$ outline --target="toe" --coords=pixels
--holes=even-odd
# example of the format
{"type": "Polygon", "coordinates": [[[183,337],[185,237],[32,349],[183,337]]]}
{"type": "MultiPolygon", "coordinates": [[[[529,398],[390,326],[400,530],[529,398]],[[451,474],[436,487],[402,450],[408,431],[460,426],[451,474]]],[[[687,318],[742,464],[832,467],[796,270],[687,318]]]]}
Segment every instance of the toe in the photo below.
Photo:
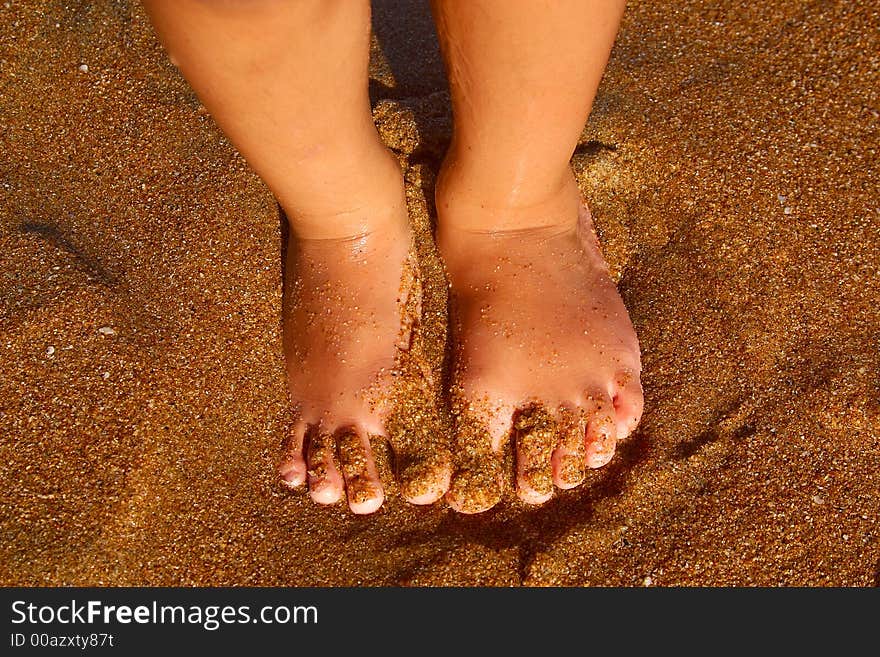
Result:
{"type": "Polygon", "coordinates": [[[334,461],[334,443],[333,436],[329,433],[315,429],[307,432],[307,463],[308,467],[307,476],[310,495],[315,502],[322,504],[333,504],[341,498],[343,490],[343,484],[342,477],[334,461]]]}
{"type": "Polygon", "coordinates": [[[344,481],[349,506],[355,514],[367,514],[376,511],[384,502],[384,494],[369,441],[365,434],[350,428],[337,433],[337,457],[344,481]]]}
{"type": "Polygon", "coordinates": [[[556,425],[553,417],[543,406],[535,404],[524,409],[518,413],[514,425],[516,446],[517,493],[521,500],[530,504],[540,504],[552,497],[553,487],[552,454],[557,442],[556,425]]]}
{"type": "Polygon", "coordinates": [[[478,457],[471,458],[468,462],[460,465],[453,474],[446,497],[450,507],[459,512],[469,514],[480,513],[493,507],[500,501],[503,489],[502,479],[503,473],[499,457],[487,452],[478,457]]]}
{"type": "Polygon", "coordinates": [[[454,438],[454,469],[446,499],[452,508],[463,513],[478,513],[489,509],[500,501],[504,487],[504,470],[502,461],[501,448],[511,429],[512,406],[500,405],[492,412],[475,415],[469,412],[461,412],[456,415],[454,438]]]}
{"type": "Polygon", "coordinates": [[[444,445],[436,445],[432,447],[430,441],[426,440],[420,443],[419,449],[398,455],[400,466],[399,478],[401,494],[409,503],[420,505],[424,505],[433,503],[440,499],[449,489],[451,478],[452,468],[450,450],[444,445]]]}
{"type": "Polygon", "coordinates": [[[609,395],[591,397],[591,411],[589,411],[586,435],[586,465],[591,468],[598,468],[608,463],[614,454],[616,446],[616,424],[613,404],[609,395]]]}
{"type": "Polygon", "coordinates": [[[303,455],[303,447],[307,425],[301,421],[297,420],[292,427],[283,456],[278,467],[279,474],[283,483],[292,488],[300,486],[306,481],[306,464],[303,455]]]}
{"type": "Polygon", "coordinates": [[[559,441],[553,455],[553,477],[555,485],[562,489],[569,489],[578,486],[585,479],[586,447],[585,439],[586,423],[583,410],[563,409],[557,418],[557,430],[559,441]]]}
{"type": "Polygon", "coordinates": [[[616,428],[617,440],[623,440],[631,434],[639,423],[642,415],[644,404],[643,390],[638,375],[626,373],[617,377],[613,399],[616,419],[616,428]]]}

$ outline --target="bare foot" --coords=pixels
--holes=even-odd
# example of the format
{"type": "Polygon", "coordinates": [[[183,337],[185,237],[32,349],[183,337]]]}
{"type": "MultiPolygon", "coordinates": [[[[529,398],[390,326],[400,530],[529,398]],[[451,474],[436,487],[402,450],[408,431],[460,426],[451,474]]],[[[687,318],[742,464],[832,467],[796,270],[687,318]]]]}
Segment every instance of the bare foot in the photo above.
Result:
{"type": "Polygon", "coordinates": [[[538,504],[550,499],[555,487],[569,489],[583,482],[587,468],[601,467],[612,458],[617,442],[630,434],[639,422],[643,406],[638,339],[603,258],[589,213],[572,178],[544,204],[511,210],[519,230],[499,230],[506,211],[489,209],[448,192],[441,178],[436,195],[439,219],[438,242],[452,283],[453,333],[456,347],[452,395],[456,424],[454,453],[455,469],[447,498],[452,508],[469,513],[484,511],[499,501],[507,478],[501,450],[512,433],[515,441],[516,491],[524,502],[538,504]]]}
{"type": "MultiPolygon", "coordinates": [[[[290,395],[296,417],[288,447],[279,469],[283,481],[293,488],[307,482],[311,497],[320,504],[336,503],[345,493],[353,513],[372,513],[382,505],[385,496],[374,450],[377,440],[387,439],[385,421],[392,407],[401,354],[409,350],[420,291],[410,229],[401,183],[397,196],[386,203],[358,209],[363,230],[352,236],[310,239],[290,235],[286,266],[286,297],[284,301],[284,341],[290,395]]],[[[432,503],[448,488],[449,472],[417,462],[418,454],[407,459],[411,469],[422,481],[408,481],[411,503],[432,503]]],[[[443,454],[425,453],[423,458],[441,462],[443,454]]],[[[333,217],[325,219],[332,226],[333,217]]]]}

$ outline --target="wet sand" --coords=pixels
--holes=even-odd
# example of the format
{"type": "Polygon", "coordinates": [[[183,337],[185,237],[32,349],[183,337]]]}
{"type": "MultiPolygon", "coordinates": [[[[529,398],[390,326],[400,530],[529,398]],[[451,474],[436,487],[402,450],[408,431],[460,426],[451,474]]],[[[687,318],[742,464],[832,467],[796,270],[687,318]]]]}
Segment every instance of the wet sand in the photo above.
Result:
{"type": "MultiPolygon", "coordinates": [[[[643,348],[646,415],[611,465],[591,473],[586,484],[534,509],[508,499],[486,514],[465,518],[440,505],[416,509],[393,496],[374,517],[354,517],[342,505],[324,509],[275,482],[273,462],[289,424],[280,336],[280,224],[274,199],[226,141],[162,52],[139,6],[126,2],[31,2],[0,3],[0,478],[0,583],[7,585],[880,585],[880,209],[877,176],[880,16],[874,2],[769,1],[749,11],[736,2],[632,2],[574,164],[643,348]]],[[[426,9],[421,2],[377,2],[371,87],[383,136],[406,163],[414,220],[422,237],[429,231],[430,186],[450,130],[448,99],[426,9]]],[[[436,256],[424,239],[420,250],[429,278],[425,300],[429,359],[443,362],[445,299],[436,256]]]]}

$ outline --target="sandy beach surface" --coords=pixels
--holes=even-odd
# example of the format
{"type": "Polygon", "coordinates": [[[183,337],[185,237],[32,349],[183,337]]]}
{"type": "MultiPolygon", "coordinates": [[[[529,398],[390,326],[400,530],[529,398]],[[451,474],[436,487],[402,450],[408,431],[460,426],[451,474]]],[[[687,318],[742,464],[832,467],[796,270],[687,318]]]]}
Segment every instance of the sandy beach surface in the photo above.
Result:
{"type": "MultiPolygon", "coordinates": [[[[872,1],[748,2],[691,0],[631,1],[593,112],[572,162],[643,347],[646,412],[640,427],[606,468],[592,472],[584,485],[534,509],[509,498],[482,516],[461,516],[441,504],[420,509],[393,496],[375,516],[353,517],[343,505],[323,509],[276,483],[273,464],[290,423],[280,336],[280,224],[276,202],[213,123],[161,49],[140,6],[131,2],[10,1],[0,3],[0,536],[0,584],[22,585],[880,585],[880,195],[878,191],[880,7],[872,1]]],[[[426,2],[376,2],[371,91],[382,136],[406,165],[413,219],[423,238],[429,233],[431,184],[450,133],[449,101],[426,2]]],[[[427,345],[435,367],[443,361],[446,290],[434,249],[423,239],[427,345]]]]}

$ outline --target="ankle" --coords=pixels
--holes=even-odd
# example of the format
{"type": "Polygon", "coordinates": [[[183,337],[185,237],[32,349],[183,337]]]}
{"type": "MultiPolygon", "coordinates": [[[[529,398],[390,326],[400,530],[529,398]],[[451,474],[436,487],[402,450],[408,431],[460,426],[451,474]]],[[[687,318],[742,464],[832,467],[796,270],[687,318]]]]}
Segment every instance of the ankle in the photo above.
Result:
{"type": "Polygon", "coordinates": [[[492,234],[557,231],[573,229],[577,226],[579,209],[582,199],[573,174],[568,166],[556,180],[529,189],[499,181],[489,185],[475,184],[463,169],[444,162],[435,187],[435,199],[438,216],[438,241],[442,241],[442,235],[452,233],[488,233],[492,234]]]}
{"type": "Polygon", "coordinates": [[[362,157],[352,153],[336,158],[327,156],[300,163],[297,194],[276,193],[288,219],[292,238],[308,240],[339,240],[379,233],[399,234],[408,230],[408,220],[402,171],[395,157],[383,147],[379,152],[362,157]]]}

